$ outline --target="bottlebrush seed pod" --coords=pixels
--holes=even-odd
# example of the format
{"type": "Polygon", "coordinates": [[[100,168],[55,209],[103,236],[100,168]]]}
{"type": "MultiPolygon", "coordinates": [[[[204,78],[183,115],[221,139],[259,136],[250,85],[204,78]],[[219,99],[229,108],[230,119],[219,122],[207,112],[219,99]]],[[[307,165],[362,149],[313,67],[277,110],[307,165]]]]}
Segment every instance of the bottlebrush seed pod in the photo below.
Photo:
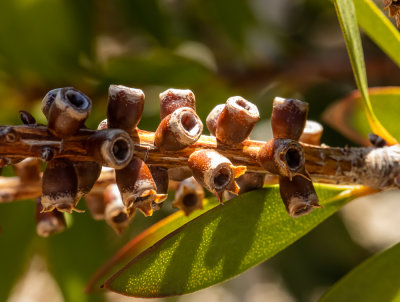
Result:
{"type": "Polygon", "coordinates": [[[173,207],[181,209],[185,214],[187,216],[197,209],[203,209],[203,200],[205,195],[203,187],[192,177],[184,180],[179,184],[175,194],[174,202],[172,203],[173,207]]]}
{"type": "Polygon", "coordinates": [[[128,227],[135,214],[135,209],[129,211],[127,209],[122,201],[120,192],[116,184],[108,185],[104,191],[105,213],[105,219],[106,223],[112,227],[117,234],[122,234],[128,227]]]}
{"type": "Polygon", "coordinates": [[[96,162],[74,162],[73,164],[76,171],[77,176],[78,180],[77,195],[77,199],[78,201],[88,193],[89,193],[92,188],[100,175],[102,169],[101,165],[96,162]]]}
{"type": "Polygon", "coordinates": [[[169,168],[168,171],[168,176],[170,180],[179,181],[183,181],[183,180],[192,176],[192,172],[190,168],[185,166],[183,167],[179,167],[169,168]]]}
{"type": "Polygon", "coordinates": [[[162,150],[172,151],[181,150],[197,141],[200,137],[203,130],[203,124],[193,109],[187,107],[183,107],[176,110],[171,114],[167,116],[162,120],[155,133],[154,139],[154,143],[156,147],[162,150]]]}
{"type": "Polygon", "coordinates": [[[42,178],[42,195],[41,202],[43,206],[43,212],[49,212],[55,209],[62,212],[66,211],[71,213],[73,211],[80,211],[76,209],[78,182],[77,176],[72,162],[67,159],[57,158],[48,162],[42,178]]]}
{"type": "Polygon", "coordinates": [[[139,158],[134,157],[126,167],[120,170],[116,170],[116,182],[121,193],[123,202],[128,209],[132,207],[141,210],[145,216],[151,216],[153,212],[152,203],[160,203],[166,199],[167,195],[165,194],[157,194],[156,189],[156,185],[153,179],[150,171],[146,164],[139,158]]]}
{"type": "Polygon", "coordinates": [[[168,169],[164,167],[152,165],[151,165],[149,166],[148,166],[154,181],[156,185],[156,190],[158,194],[167,194],[168,190],[169,180],[168,173],[168,169]]]}
{"type": "Polygon", "coordinates": [[[172,113],[179,108],[184,107],[188,107],[196,111],[196,107],[195,96],[191,90],[175,89],[169,89],[159,94],[160,104],[160,114],[161,120],[165,118],[168,115],[172,113]]]}
{"type": "Polygon", "coordinates": [[[89,98],[81,92],[71,87],[62,88],[58,91],[54,100],[50,106],[48,114],[48,128],[51,133],[60,138],[66,138],[75,134],[84,124],[91,111],[92,104],[89,98]]]}
{"type": "Polygon", "coordinates": [[[47,237],[64,231],[66,227],[66,223],[65,219],[64,214],[58,211],[44,212],[42,211],[43,209],[40,198],[36,199],[36,231],[39,236],[43,237],[47,237]]]}
{"type": "Polygon", "coordinates": [[[94,193],[88,193],[85,197],[85,202],[88,209],[93,219],[98,220],[104,220],[105,218],[105,214],[104,216],[105,210],[105,204],[103,191],[102,193],[96,193],[98,192],[94,193]]]}
{"type": "Polygon", "coordinates": [[[240,96],[229,97],[226,103],[218,118],[215,132],[218,140],[225,144],[239,144],[248,138],[255,125],[259,119],[259,113],[257,107],[240,96]]]}
{"type": "Polygon", "coordinates": [[[110,85],[109,90],[108,102],[107,107],[107,118],[108,128],[117,128],[125,130],[129,133],[136,128],[142,116],[144,106],[145,96],[142,90],[128,87],[120,85],[110,85]]]}
{"type": "Polygon", "coordinates": [[[296,217],[304,215],[309,213],[315,208],[321,207],[318,201],[318,197],[313,186],[312,182],[308,180],[302,176],[298,175],[293,177],[290,181],[289,177],[279,176],[280,190],[281,197],[285,205],[286,209],[288,213],[291,217],[296,217]]]}
{"type": "Polygon", "coordinates": [[[258,161],[265,169],[271,173],[289,177],[290,178],[298,174],[302,174],[304,170],[305,161],[305,157],[304,150],[300,143],[290,139],[273,139],[266,142],[260,149],[258,155],[258,161]]]}
{"type": "Polygon", "coordinates": [[[210,149],[203,149],[193,152],[188,159],[188,165],[191,170],[194,177],[199,183],[212,192],[216,194],[220,202],[222,202],[222,196],[224,191],[228,191],[237,195],[239,191],[239,187],[234,180],[246,172],[246,166],[234,166],[229,159],[215,151],[210,149]]]}
{"type": "Polygon", "coordinates": [[[103,130],[99,130],[88,138],[87,147],[88,154],[94,157],[96,161],[102,165],[111,167],[116,169],[120,169],[128,165],[133,155],[133,149],[134,149],[132,140],[128,134],[128,133],[120,129],[107,129],[103,130]]]}
{"type": "Polygon", "coordinates": [[[41,165],[39,160],[35,158],[27,158],[13,166],[16,175],[20,178],[21,182],[25,184],[34,183],[40,182],[41,178],[41,165]]]}
{"type": "Polygon", "coordinates": [[[225,106],[225,104],[219,104],[211,111],[207,117],[206,121],[206,125],[211,135],[215,136],[217,124],[218,119],[221,113],[225,106]]]}
{"type": "Polygon", "coordinates": [[[294,140],[298,141],[303,131],[307,119],[309,104],[296,99],[289,99],[278,97],[276,97],[273,102],[273,108],[271,118],[271,123],[273,135],[274,138],[285,138],[294,140]]]}
{"type": "MultiPolygon", "coordinates": [[[[50,108],[54,101],[58,92],[62,89],[60,88],[55,88],[57,89],[50,90],[45,96],[42,100],[41,105],[41,109],[46,118],[47,119],[48,119],[50,108]]],[[[72,88],[70,87],[65,87],[68,88],[72,88]]]]}
{"type": "Polygon", "coordinates": [[[323,131],[323,126],[319,123],[315,121],[306,120],[306,124],[302,134],[301,135],[299,141],[303,143],[314,145],[320,145],[321,138],[323,131]]]}
{"type": "MultiPolygon", "coordinates": [[[[244,194],[244,193],[262,188],[264,184],[265,174],[263,173],[246,172],[246,173],[242,175],[238,178],[236,180],[237,183],[240,188],[238,195],[244,194]]],[[[225,192],[224,197],[228,200],[234,198],[235,196],[234,194],[227,192],[225,192]]]]}

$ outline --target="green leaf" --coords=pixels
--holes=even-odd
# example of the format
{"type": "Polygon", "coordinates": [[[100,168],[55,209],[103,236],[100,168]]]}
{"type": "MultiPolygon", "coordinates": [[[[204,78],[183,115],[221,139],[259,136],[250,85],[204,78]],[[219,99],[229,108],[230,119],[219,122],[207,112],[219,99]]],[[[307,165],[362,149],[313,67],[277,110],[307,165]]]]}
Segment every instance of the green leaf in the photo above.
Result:
{"type": "Polygon", "coordinates": [[[319,302],[339,301],[343,302],[348,301],[361,301],[365,302],[374,301],[400,301],[400,293],[399,289],[400,279],[400,242],[394,246],[379,254],[375,255],[357,267],[332,287],[322,298],[319,302]]]}
{"type": "MultiPolygon", "coordinates": [[[[338,101],[329,107],[323,115],[324,121],[350,139],[362,145],[369,145],[369,142],[367,138],[370,131],[360,95],[358,92],[354,92],[345,98],[338,101]]],[[[383,121],[383,125],[392,133],[395,138],[400,139],[400,129],[398,126],[398,112],[400,112],[400,104],[399,100],[400,96],[400,87],[377,87],[369,89],[370,99],[378,118],[383,121]]]]}
{"type": "Polygon", "coordinates": [[[214,208],[176,230],[135,258],[120,271],[105,283],[105,288],[127,295],[141,297],[158,297],[190,293],[226,280],[271,257],[304,235],[325,219],[331,215],[358,193],[347,188],[320,185],[316,187],[318,196],[324,205],[324,209],[318,209],[309,215],[294,219],[288,216],[281,200],[278,187],[274,186],[245,194],[214,208]]]}
{"type": "Polygon", "coordinates": [[[336,11],[342,30],[345,40],[356,83],[361,95],[365,108],[369,124],[373,132],[386,140],[390,144],[396,144],[397,142],[381,124],[373,112],[368,93],[368,86],[365,65],[363,51],[361,42],[360,33],[358,28],[356,15],[353,1],[343,0],[334,0],[336,11]]]}
{"type": "Polygon", "coordinates": [[[400,33],[384,14],[376,5],[372,0],[353,0],[355,6],[358,22],[360,26],[365,32],[399,67],[400,65],[400,56],[398,55],[400,52],[400,33]]]}

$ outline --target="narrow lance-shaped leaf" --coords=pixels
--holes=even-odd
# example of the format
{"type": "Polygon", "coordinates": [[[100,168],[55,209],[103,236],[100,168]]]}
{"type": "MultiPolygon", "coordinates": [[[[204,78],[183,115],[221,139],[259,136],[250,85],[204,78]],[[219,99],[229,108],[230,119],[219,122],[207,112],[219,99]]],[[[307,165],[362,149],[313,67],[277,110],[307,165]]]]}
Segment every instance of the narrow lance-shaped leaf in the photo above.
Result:
{"type": "Polygon", "coordinates": [[[382,125],[374,114],[370,101],[368,93],[368,86],[365,65],[359,29],[358,29],[356,13],[353,1],[343,0],[334,0],[335,9],[340,23],[345,40],[356,83],[363,99],[369,124],[373,132],[386,140],[391,145],[398,143],[393,137],[382,125]]]}
{"type": "Polygon", "coordinates": [[[304,235],[325,219],[331,215],[348,201],[356,196],[368,193],[368,189],[360,188],[354,189],[339,187],[316,185],[317,192],[325,208],[316,210],[311,214],[295,219],[291,218],[286,212],[279,194],[279,188],[275,186],[244,194],[212,209],[181,227],[167,236],[135,258],[121,270],[105,283],[105,288],[127,295],[141,297],[157,297],[186,294],[210,286],[228,279],[271,257],[304,235]]]}
{"type": "Polygon", "coordinates": [[[399,287],[400,281],[400,243],[399,243],[379,254],[375,255],[354,269],[330,289],[322,298],[319,302],[342,301],[340,302],[353,301],[361,301],[365,302],[380,301],[400,301],[400,295],[399,287]]]}

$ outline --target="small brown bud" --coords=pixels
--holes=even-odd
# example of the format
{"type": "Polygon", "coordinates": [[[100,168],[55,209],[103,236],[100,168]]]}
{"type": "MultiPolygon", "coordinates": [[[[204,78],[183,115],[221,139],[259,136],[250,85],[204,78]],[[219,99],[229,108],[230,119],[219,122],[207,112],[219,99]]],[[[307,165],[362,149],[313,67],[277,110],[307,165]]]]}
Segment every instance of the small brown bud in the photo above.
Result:
{"type": "Polygon", "coordinates": [[[120,129],[107,129],[103,130],[99,130],[94,134],[89,137],[87,145],[88,149],[88,154],[94,157],[97,162],[105,166],[108,166],[116,169],[120,169],[126,166],[130,161],[133,155],[133,149],[134,149],[132,140],[128,134],[124,131],[120,129]]]}
{"type": "Polygon", "coordinates": [[[35,183],[40,182],[41,178],[41,167],[40,160],[33,158],[27,158],[22,161],[18,163],[13,166],[15,173],[20,179],[22,183],[26,184],[31,183],[35,183]]]}
{"type": "Polygon", "coordinates": [[[64,214],[58,211],[43,212],[43,208],[39,197],[36,201],[36,231],[39,236],[43,237],[47,237],[64,231],[66,227],[66,223],[65,219],[64,214]]]}
{"type": "Polygon", "coordinates": [[[67,159],[58,158],[50,161],[47,165],[42,178],[42,196],[41,200],[43,207],[43,212],[49,212],[55,209],[62,212],[66,211],[71,213],[73,210],[79,212],[76,208],[78,182],[76,172],[72,162],[67,159]]]}
{"type": "Polygon", "coordinates": [[[105,213],[105,219],[106,223],[112,227],[117,234],[122,234],[128,227],[135,214],[135,210],[133,209],[128,211],[123,202],[122,201],[120,192],[116,184],[108,185],[104,191],[105,213]]]}
{"type": "Polygon", "coordinates": [[[236,96],[228,99],[224,107],[219,116],[216,127],[216,136],[218,140],[225,144],[239,144],[248,138],[255,125],[259,119],[259,113],[257,107],[240,96],[236,96]]]}
{"type": "Polygon", "coordinates": [[[166,199],[167,195],[165,194],[157,194],[156,189],[156,185],[153,179],[150,171],[146,164],[139,158],[134,157],[126,167],[120,170],[116,170],[116,182],[121,193],[123,202],[128,209],[132,207],[141,210],[145,216],[151,216],[153,212],[152,203],[160,203],[166,199]]]}
{"type": "Polygon", "coordinates": [[[160,112],[161,120],[165,118],[168,115],[172,113],[179,108],[184,107],[188,107],[196,111],[195,96],[191,90],[173,89],[169,89],[159,94],[160,104],[160,112]]]}
{"type": "Polygon", "coordinates": [[[321,138],[323,130],[323,126],[319,123],[314,121],[307,120],[306,123],[305,127],[301,136],[299,140],[300,142],[313,145],[320,145],[321,138]]]}
{"type": "Polygon", "coordinates": [[[289,177],[279,176],[280,190],[281,197],[285,205],[287,211],[290,216],[295,217],[301,216],[309,213],[315,208],[321,207],[318,202],[318,197],[311,181],[302,176],[298,175],[299,176],[294,176],[290,181],[289,177]]]}
{"type": "Polygon", "coordinates": [[[88,193],[89,193],[92,188],[100,175],[102,166],[96,162],[73,162],[74,166],[78,179],[78,184],[77,199],[78,201],[88,193]]]}
{"type": "Polygon", "coordinates": [[[294,176],[294,175],[303,174],[305,162],[305,157],[304,150],[300,143],[293,140],[287,139],[272,139],[264,144],[259,151],[258,156],[258,161],[265,169],[271,173],[289,177],[290,178],[294,176]]]}
{"type": "Polygon", "coordinates": [[[57,89],[50,90],[45,96],[42,100],[41,107],[41,109],[46,118],[48,120],[50,108],[54,101],[58,92],[62,89],[60,88],[55,88],[57,89]]]}
{"type": "Polygon", "coordinates": [[[102,193],[88,193],[85,197],[85,202],[88,209],[93,219],[98,220],[104,220],[105,218],[105,209],[104,194],[102,193]]]}
{"type": "Polygon", "coordinates": [[[192,172],[190,168],[185,166],[181,167],[168,168],[168,176],[170,180],[179,181],[183,181],[183,180],[192,176],[192,172]]]}
{"type": "Polygon", "coordinates": [[[35,119],[30,113],[26,111],[20,110],[19,112],[21,120],[24,125],[35,125],[37,124],[35,119]]]}
{"type": "Polygon", "coordinates": [[[193,152],[188,159],[188,165],[192,172],[194,177],[199,183],[212,192],[216,194],[220,202],[222,202],[222,196],[224,191],[228,191],[238,195],[239,188],[235,181],[240,175],[244,174],[246,170],[246,166],[233,166],[229,159],[223,156],[217,152],[211,149],[203,149],[193,152]]]}
{"type": "Polygon", "coordinates": [[[142,90],[138,89],[130,88],[125,86],[119,85],[110,85],[109,90],[109,94],[107,108],[107,114],[108,128],[117,128],[125,130],[129,133],[136,128],[142,116],[144,105],[145,96],[142,90]]]}
{"type": "Polygon", "coordinates": [[[164,167],[152,165],[150,165],[149,168],[154,181],[156,185],[156,190],[158,194],[167,194],[168,190],[169,179],[168,174],[168,169],[164,167]]]}
{"type": "Polygon", "coordinates": [[[156,147],[162,150],[174,151],[183,149],[197,141],[200,137],[203,130],[203,125],[200,119],[194,110],[187,107],[183,107],[176,110],[171,114],[167,116],[162,120],[155,133],[154,139],[154,143],[156,147]]]}
{"type": "Polygon", "coordinates": [[[212,136],[215,136],[218,119],[221,113],[225,106],[225,104],[219,104],[211,111],[207,117],[206,121],[206,125],[209,131],[212,136]]]}
{"type": "Polygon", "coordinates": [[[175,194],[174,202],[172,203],[173,207],[181,209],[185,214],[187,216],[197,209],[203,209],[203,200],[205,195],[203,187],[192,177],[184,180],[179,184],[175,194]]]}
{"type": "Polygon", "coordinates": [[[271,118],[271,124],[274,138],[285,138],[294,140],[298,141],[303,131],[307,119],[309,104],[299,100],[293,99],[287,99],[279,97],[275,97],[273,104],[273,108],[271,118]]]}
{"type": "Polygon", "coordinates": [[[48,128],[51,133],[60,138],[66,138],[75,134],[84,124],[91,111],[92,104],[90,99],[80,91],[70,87],[59,89],[54,100],[50,106],[50,109],[48,113],[48,128]]]}

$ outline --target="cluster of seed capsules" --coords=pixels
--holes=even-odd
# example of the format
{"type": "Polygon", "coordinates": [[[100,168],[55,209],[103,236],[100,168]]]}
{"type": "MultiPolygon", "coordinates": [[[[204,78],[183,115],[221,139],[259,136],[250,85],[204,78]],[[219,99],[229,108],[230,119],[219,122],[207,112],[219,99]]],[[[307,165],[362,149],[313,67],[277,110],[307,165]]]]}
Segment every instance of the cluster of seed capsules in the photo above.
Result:
{"type": "MultiPolygon", "coordinates": [[[[197,209],[201,209],[204,196],[203,187],[215,194],[221,203],[226,198],[260,188],[264,185],[265,173],[246,172],[247,166],[236,166],[216,149],[203,148],[191,153],[185,166],[167,168],[160,164],[147,165],[146,160],[134,155],[134,141],[138,139],[137,127],[143,112],[145,96],[142,90],[113,84],[109,88],[106,120],[102,121],[96,131],[91,131],[85,142],[85,148],[92,161],[83,160],[77,155],[75,159],[54,155],[51,149],[41,149],[41,157],[48,163],[41,178],[40,159],[28,158],[19,162],[11,160],[17,175],[26,182],[42,180],[42,195],[37,200],[37,230],[42,237],[65,229],[64,212],[81,211],[76,208],[79,201],[84,196],[88,207],[95,219],[105,219],[118,234],[125,230],[138,209],[147,217],[159,209],[166,198],[170,180],[177,181],[174,206],[184,211],[186,215],[197,209]],[[102,171],[106,173],[115,173],[115,184],[110,184],[101,192],[91,192],[102,171]]],[[[294,217],[306,214],[320,206],[310,176],[305,168],[305,153],[299,141],[318,144],[323,128],[306,127],[309,131],[304,131],[307,119],[308,104],[299,100],[276,97],[274,101],[271,119],[273,138],[265,143],[258,152],[257,161],[268,172],[274,174],[280,185],[281,196],[289,214],[294,217]]],[[[161,122],[155,132],[153,145],[147,147],[164,152],[166,157],[172,157],[176,151],[182,150],[193,144],[200,138],[203,131],[203,124],[196,113],[195,96],[191,90],[169,89],[159,94],[161,122]]],[[[73,146],[74,138],[85,134],[85,121],[91,112],[92,102],[86,95],[71,87],[50,90],[42,100],[42,110],[48,121],[47,131],[62,141],[68,139],[73,146]]],[[[217,145],[224,147],[239,146],[247,140],[259,118],[259,112],[255,105],[239,96],[228,98],[225,104],[217,105],[207,117],[206,125],[211,135],[216,137],[217,145]]],[[[37,125],[35,120],[29,113],[21,111],[21,119],[25,125],[37,125]]],[[[13,141],[12,132],[5,134],[6,139],[13,141]]]]}

